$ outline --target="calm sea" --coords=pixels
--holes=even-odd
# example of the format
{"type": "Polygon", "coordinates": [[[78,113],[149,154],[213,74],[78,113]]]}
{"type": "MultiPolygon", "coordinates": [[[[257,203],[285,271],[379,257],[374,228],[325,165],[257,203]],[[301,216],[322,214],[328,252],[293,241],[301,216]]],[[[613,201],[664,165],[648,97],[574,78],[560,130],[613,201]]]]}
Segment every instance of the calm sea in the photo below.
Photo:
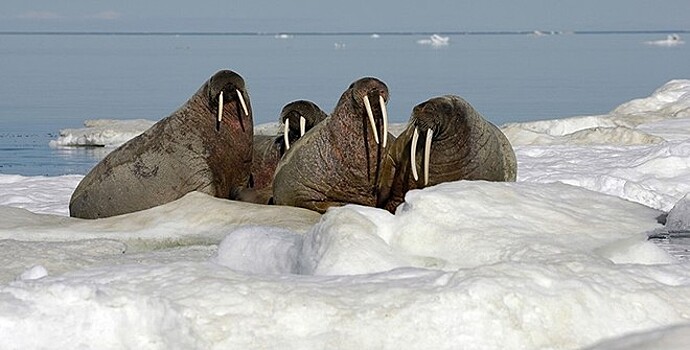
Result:
{"type": "Polygon", "coordinates": [[[80,127],[86,119],[160,119],[168,115],[188,99],[210,75],[220,69],[229,68],[241,74],[248,85],[256,123],[275,121],[282,106],[295,99],[309,99],[331,112],[340,95],[354,79],[364,76],[376,76],[388,84],[390,91],[389,113],[393,122],[406,122],[414,105],[437,95],[456,94],[465,98],[488,119],[498,125],[509,122],[606,113],[621,103],[637,97],[644,97],[669,80],[690,77],[690,44],[668,47],[646,45],[645,41],[664,40],[669,33],[661,32],[563,33],[556,35],[534,35],[527,33],[446,33],[450,44],[441,47],[419,44],[419,40],[428,39],[430,33],[296,33],[291,35],[199,33],[108,33],[0,33],[0,173],[34,175],[85,174],[104,153],[87,149],[51,149],[47,143],[58,136],[59,129],[80,127]]]}

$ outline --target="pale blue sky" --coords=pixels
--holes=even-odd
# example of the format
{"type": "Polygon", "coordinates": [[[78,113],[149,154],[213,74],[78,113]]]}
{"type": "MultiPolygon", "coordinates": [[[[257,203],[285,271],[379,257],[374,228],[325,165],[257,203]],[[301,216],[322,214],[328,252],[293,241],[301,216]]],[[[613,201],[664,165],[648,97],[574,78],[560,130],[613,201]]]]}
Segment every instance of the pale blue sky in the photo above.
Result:
{"type": "Polygon", "coordinates": [[[133,1],[73,0],[3,0],[0,6],[0,30],[73,30],[138,31],[227,31],[232,32],[257,31],[464,31],[581,30],[690,30],[690,0],[523,0],[478,0],[468,1],[448,0],[426,1],[396,0],[344,0],[340,1],[310,0],[291,1],[261,0],[153,0],[133,1]]]}

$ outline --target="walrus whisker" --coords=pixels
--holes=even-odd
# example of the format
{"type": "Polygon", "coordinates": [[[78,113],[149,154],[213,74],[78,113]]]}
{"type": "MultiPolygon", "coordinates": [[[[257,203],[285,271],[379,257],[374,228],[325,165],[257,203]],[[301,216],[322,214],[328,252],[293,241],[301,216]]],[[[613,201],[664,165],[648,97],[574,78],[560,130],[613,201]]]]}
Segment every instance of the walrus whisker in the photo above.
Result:
{"type": "Polygon", "coordinates": [[[425,147],[424,156],[424,186],[428,185],[429,179],[429,171],[430,155],[431,145],[433,134],[434,133],[433,129],[429,128],[427,131],[425,147]]]}
{"type": "Polygon", "coordinates": [[[418,175],[416,165],[416,149],[419,135],[418,133],[418,129],[415,127],[412,139],[410,151],[410,163],[412,171],[412,174],[415,181],[418,181],[418,175]]]}
{"type": "Polygon", "coordinates": [[[221,91],[218,98],[218,110],[217,121],[220,123],[222,121],[223,109],[223,103],[224,105],[223,98],[223,92],[221,91]]]}
{"type": "Polygon", "coordinates": [[[304,136],[304,135],[306,131],[306,120],[301,114],[300,117],[300,137],[304,136]]]}
{"type": "Polygon", "coordinates": [[[289,128],[289,119],[287,119],[285,120],[284,131],[284,136],[283,134],[284,142],[286,147],[286,151],[290,149],[289,136],[288,138],[289,128]]]}
{"type": "Polygon", "coordinates": [[[367,95],[365,95],[363,99],[368,116],[372,129],[374,136],[374,137],[376,144],[379,144],[379,139],[376,126],[374,119],[373,114],[369,100],[367,95]]]}
{"type": "Polygon", "coordinates": [[[248,116],[249,114],[248,109],[242,94],[239,89],[236,89],[237,94],[243,109],[244,113],[248,116]]]}
{"type": "Polygon", "coordinates": [[[383,121],[383,131],[382,140],[383,138],[382,144],[384,148],[385,148],[387,144],[388,124],[388,118],[387,111],[384,98],[383,97],[379,95],[379,102],[382,113],[383,121]]]}

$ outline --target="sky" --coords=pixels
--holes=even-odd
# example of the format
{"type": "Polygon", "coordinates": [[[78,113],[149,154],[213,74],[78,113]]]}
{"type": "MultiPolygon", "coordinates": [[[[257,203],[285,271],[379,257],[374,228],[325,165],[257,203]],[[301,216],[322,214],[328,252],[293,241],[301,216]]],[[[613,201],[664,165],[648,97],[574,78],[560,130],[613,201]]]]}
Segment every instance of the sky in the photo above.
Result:
{"type": "Polygon", "coordinates": [[[461,1],[453,0],[422,1],[404,0],[358,0],[336,1],[310,0],[291,1],[259,0],[239,1],[175,0],[122,1],[86,0],[3,0],[0,9],[0,31],[50,30],[89,31],[221,31],[225,32],[264,31],[381,31],[505,31],[544,30],[690,30],[690,1],[684,0],[567,0],[563,1],[535,0],[516,1],[508,0],[461,1]]]}

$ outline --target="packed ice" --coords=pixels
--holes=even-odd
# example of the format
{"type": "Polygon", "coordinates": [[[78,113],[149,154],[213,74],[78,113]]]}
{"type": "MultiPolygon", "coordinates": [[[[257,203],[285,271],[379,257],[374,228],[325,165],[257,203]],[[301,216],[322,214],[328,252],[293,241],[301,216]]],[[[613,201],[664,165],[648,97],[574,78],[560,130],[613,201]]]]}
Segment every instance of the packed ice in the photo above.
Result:
{"type": "MultiPolygon", "coordinates": [[[[381,209],[351,205],[332,209],[323,215],[297,208],[244,204],[192,193],[174,202],[144,211],[98,220],[68,218],[69,196],[83,175],[32,177],[0,174],[0,341],[2,349],[53,348],[222,349],[226,348],[537,349],[688,349],[690,337],[690,261],[647,239],[650,233],[665,229],[687,230],[690,216],[687,194],[690,190],[690,80],[673,80],[645,98],[629,101],[606,115],[565,118],[501,126],[515,147],[519,167],[517,183],[503,183],[459,181],[411,191],[394,215],[381,209]]],[[[269,134],[278,129],[276,124],[257,128],[269,134]]],[[[106,144],[124,143],[114,135],[106,144]]]]}

